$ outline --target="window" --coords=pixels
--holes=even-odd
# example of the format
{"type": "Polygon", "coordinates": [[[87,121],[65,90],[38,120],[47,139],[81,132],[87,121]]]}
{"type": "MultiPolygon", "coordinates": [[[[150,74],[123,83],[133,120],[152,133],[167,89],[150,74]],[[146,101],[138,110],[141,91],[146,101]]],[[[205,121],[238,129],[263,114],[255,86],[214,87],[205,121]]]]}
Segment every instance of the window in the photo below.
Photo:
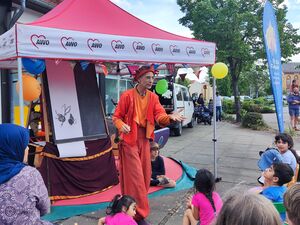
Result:
{"type": "Polygon", "coordinates": [[[116,104],[119,100],[118,90],[117,88],[118,84],[118,80],[116,79],[114,79],[106,78],[105,85],[106,86],[105,100],[106,101],[105,106],[106,115],[111,115],[114,113],[115,107],[115,106],[112,101],[114,101],[116,104]]]}
{"type": "Polygon", "coordinates": [[[176,93],[175,91],[176,95],[176,97],[178,101],[182,101],[183,99],[181,89],[180,87],[176,86],[175,89],[176,93]]]}
{"type": "Polygon", "coordinates": [[[182,88],[183,95],[184,101],[189,101],[189,94],[187,90],[188,89],[182,88]]]}

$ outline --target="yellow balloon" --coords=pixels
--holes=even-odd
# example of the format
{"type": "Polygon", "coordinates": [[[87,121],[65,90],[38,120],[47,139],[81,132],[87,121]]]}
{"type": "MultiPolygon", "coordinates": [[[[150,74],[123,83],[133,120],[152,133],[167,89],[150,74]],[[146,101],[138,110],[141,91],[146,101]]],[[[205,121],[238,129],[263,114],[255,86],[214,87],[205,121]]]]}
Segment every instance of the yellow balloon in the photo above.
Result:
{"type": "Polygon", "coordinates": [[[219,63],[215,63],[212,67],[211,72],[213,76],[217,79],[221,79],[227,76],[228,72],[228,68],[227,65],[221,62],[217,62],[219,63]]]}

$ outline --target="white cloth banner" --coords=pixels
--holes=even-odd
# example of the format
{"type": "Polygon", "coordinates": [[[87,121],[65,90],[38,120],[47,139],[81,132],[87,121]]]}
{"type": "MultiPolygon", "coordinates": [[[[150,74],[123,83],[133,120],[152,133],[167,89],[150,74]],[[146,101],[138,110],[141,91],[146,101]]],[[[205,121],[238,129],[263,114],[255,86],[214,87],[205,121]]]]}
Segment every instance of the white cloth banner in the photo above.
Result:
{"type": "Polygon", "coordinates": [[[75,142],[65,143],[57,144],[57,147],[59,151],[59,157],[63,158],[64,157],[79,157],[86,156],[86,148],[84,142],[85,141],[79,141],[75,142]]]}
{"type": "Polygon", "coordinates": [[[0,60],[5,59],[15,58],[17,56],[16,51],[17,51],[16,46],[16,40],[15,27],[14,27],[8,31],[0,36],[0,60]]]}
{"type": "MultiPolygon", "coordinates": [[[[45,58],[77,59],[114,61],[157,62],[185,63],[207,65],[215,64],[215,43],[210,42],[192,41],[178,41],[158,39],[124,36],[111,35],[58,29],[18,24],[17,27],[17,46],[18,56],[24,57],[45,58]]],[[[2,53],[0,57],[3,58],[2,53]]]]}

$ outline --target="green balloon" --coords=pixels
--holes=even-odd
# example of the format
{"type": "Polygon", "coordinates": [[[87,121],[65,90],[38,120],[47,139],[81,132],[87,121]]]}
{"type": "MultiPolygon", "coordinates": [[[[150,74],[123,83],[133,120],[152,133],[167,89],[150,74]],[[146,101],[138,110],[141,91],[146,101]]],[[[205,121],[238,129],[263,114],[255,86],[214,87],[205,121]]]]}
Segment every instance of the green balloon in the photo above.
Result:
{"type": "Polygon", "coordinates": [[[168,84],[167,80],[163,79],[162,79],[158,81],[155,88],[156,92],[156,93],[160,94],[164,94],[168,89],[168,84]]]}

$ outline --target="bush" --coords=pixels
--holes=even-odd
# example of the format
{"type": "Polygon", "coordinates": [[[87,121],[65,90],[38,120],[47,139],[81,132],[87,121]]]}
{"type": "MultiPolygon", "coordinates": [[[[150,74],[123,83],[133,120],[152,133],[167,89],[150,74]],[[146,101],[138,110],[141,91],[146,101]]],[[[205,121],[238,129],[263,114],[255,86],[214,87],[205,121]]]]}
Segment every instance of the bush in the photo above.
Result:
{"type": "Polygon", "coordinates": [[[259,105],[263,105],[267,102],[266,101],[264,97],[257,97],[259,98],[255,98],[253,101],[254,103],[259,105]]]}
{"type": "Polygon", "coordinates": [[[222,119],[230,122],[235,122],[235,120],[234,116],[224,113],[222,113],[222,119]]]}
{"type": "Polygon", "coordinates": [[[274,107],[267,106],[263,106],[260,112],[263,113],[273,113],[276,111],[272,108],[274,107]]]}
{"type": "Polygon", "coordinates": [[[242,126],[248,128],[254,129],[255,130],[259,130],[267,128],[267,126],[264,121],[262,115],[262,114],[254,112],[249,112],[243,117],[242,122],[242,126]]]}
{"type": "Polygon", "coordinates": [[[223,100],[222,105],[222,111],[223,111],[228,114],[235,114],[235,106],[233,101],[231,100],[223,100]]]}

